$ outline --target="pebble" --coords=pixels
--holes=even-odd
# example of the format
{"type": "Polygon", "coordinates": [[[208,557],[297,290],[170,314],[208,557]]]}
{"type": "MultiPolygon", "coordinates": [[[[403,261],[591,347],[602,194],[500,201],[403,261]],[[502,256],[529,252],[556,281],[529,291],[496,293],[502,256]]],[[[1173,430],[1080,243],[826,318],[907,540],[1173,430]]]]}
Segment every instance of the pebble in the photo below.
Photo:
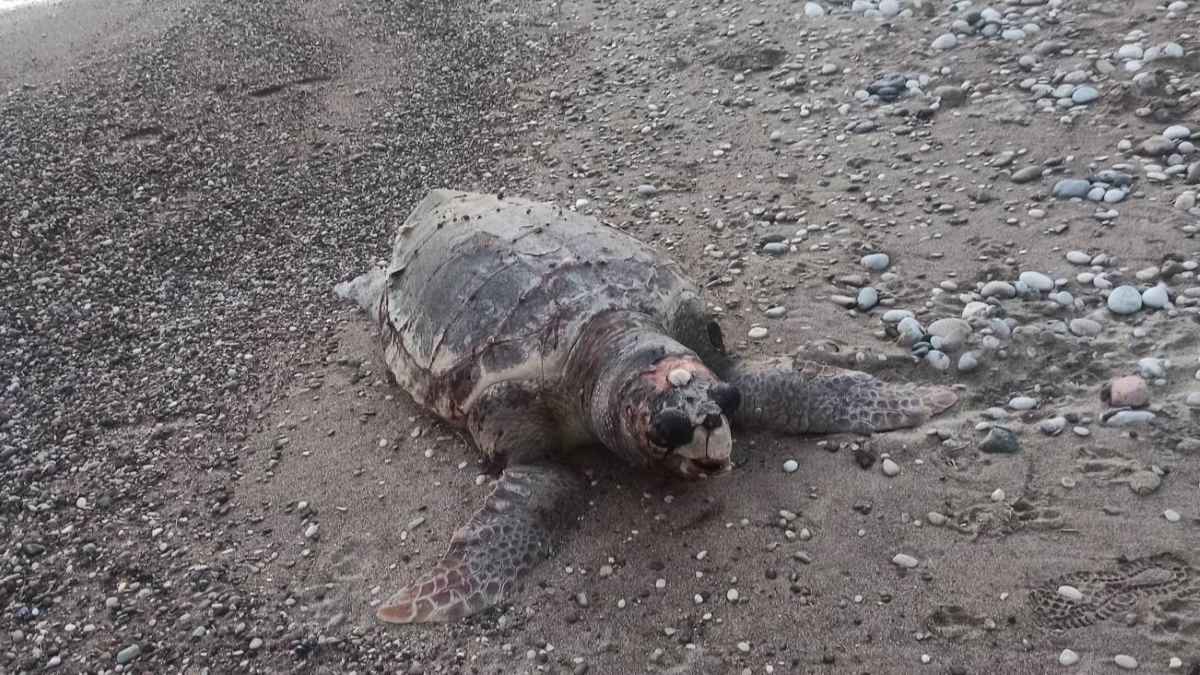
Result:
{"type": "Polygon", "coordinates": [[[1142,294],[1142,301],[1144,306],[1157,309],[1165,309],[1169,304],[1169,296],[1165,286],[1160,284],[1146,290],[1142,294]]]}
{"type": "Polygon", "coordinates": [[[1200,391],[1195,391],[1188,394],[1185,399],[1185,405],[1192,408],[1200,408],[1200,391]]]}
{"type": "Polygon", "coordinates": [[[1162,483],[1162,480],[1158,473],[1150,470],[1140,470],[1133,473],[1129,479],[1129,485],[1131,490],[1136,494],[1140,496],[1148,496],[1158,490],[1162,483]]]}
{"type": "Polygon", "coordinates": [[[1073,250],[1066,254],[1066,258],[1071,264],[1080,265],[1086,265],[1091,264],[1092,256],[1083,251],[1073,250]]]}
{"type": "Polygon", "coordinates": [[[1024,283],[1030,288],[1040,292],[1049,292],[1055,288],[1055,283],[1049,276],[1035,271],[1026,271],[1019,274],[1019,280],[1024,283]]]}
{"type": "Polygon", "coordinates": [[[927,333],[931,335],[942,339],[941,349],[952,351],[960,347],[972,334],[972,327],[966,320],[955,318],[945,318],[932,322],[927,329],[927,333]]]}
{"type": "Polygon", "coordinates": [[[798,462],[793,459],[788,459],[783,464],[783,469],[785,473],[795,473],[798,469],[798,462]]]}
{"type": "Polygon", "coordinates": [[[881,253],[865,255],[861,260],[861,264],[871,270],[877,272],[882,272],[888,268],[890,264],[890,258],[887,254],[881,253]]]}
{"type": "Polygon", "coordinates": [[[119,651],[116,655],[116,663],[123,665],[128,664],[138,657],[141,653],[141,647],[137,644],[132,644],[119,651]]]}
{"type": "Polygon", "coordinates": [[[815,2],[805,2],[804,8],[804,12],[807,17],[813,18],[823,16],[826,14],[826,10],[822,6],[815,2]]]}
{"type": "Polygon", "coordinates": [[[1115,288],[1111,291],[1107,300],[1107,305],[1110,311],[1117,314],[1124,315],[1132,314],[1142,309],[1143,301],[1142,297],[1135,287],[1127,285],[1123,285],[1115,288]]]}
{"type": "Polygon", "coordinates": [[[998,488],[991,493],[990,497],[992,501],[997,502],[1003,502],[1006,498],[1006,492],[1002,489],[998,488]]]}
{"type": "Polygon", "coordinates": [[[1080,656],[1075,652],[1069,649],[1063,649],[1058,658],[1059,665],[1068,666],[1074,665],[1079,662],[1080,656]]]}
{"type": "Polygon", "coordinates": [[[1081,601],[1083,598],[1083,593],[1078,588],[1068,585],[1060,585],[1057,590],[1058,595],[1070,601],[1075,602],[1081,601]]]}
{"type": "Polygon", "coordinates": [[[1015,183],[1022,184],[1031,182],[1042,178],[1042,168],[1039,166],[1027,166],[1013,172],[1010,179],[1015,183]]]}
{"type": "Polygon", "coordinates": [[[958,45],[957,37],[952,33],[944,33],[938,37],[932,42],[931,47],[936,50],[943,51],[952,49],[958,45]]]}
{"type": "Polygon", "coordinates": [[[1138,666],[1137,660],[1131,656],[1123,654],[1118,654],[1113,658],[1113,662],[1119,667],[1123,669],[1130,670],[1136,669],[1138,666]]]}
{"type": "Polygon", "coordinates": [[[764,327],[759,326],[750,328],[747,334],[750,339],[762,339],[767,337],[769,333],[768,329],[764,327]]]}
{"type": "Polygon", "coordinates": [[[979,364],[975,352],[969,351],[962,354],[959,359],[957,368],[961,372],[970,372],[976,370],[979,364]]]}
{"type": "Polygon", "coordinates": [[[1011,399],[1008,404],[1009,407],[1014,410],[1023,411],[1034,409],[1038,406],[1038,400],[1031,397],[1023,396],[1019,396],[1011,399]]]}
{"type": "Polygon", "coordinates": [[[919,322],[915,319],[911,317],[905,317],[898,322],[897,328],[900,338],[900,342],[906,346],[910,346],[924,337],[924,331],[919,322]]]}
{"type": "Polygon", "coordinates": [[[1068,420],[1062,416],[1058,416],[1041,421],[1039,425],[1039,430],[1044,434],[1050,436],[1056,436],[1062,433],[1068,425],[1068,420]]]}
{"type": "Polygon", "coordinates": [[[858,308],[863,311],[867,311],[874,307],[878,304],[879,298],[878,291],[870,286],[860,289],[856,300],[858,308]]]}
{"type": "Polygon", "coordinates": [[[1163,131],[1162,136],[1171,140],[1181,140],[1188,139],[1191,135],[1191,131],[1188,127],[1180,125],[1173,125],[1168,127],[1163,131]]]}
{"type": "Polygon", "coordinates": [[[1110,381],[1110,404],[1115,407],[1143,407],[1149,403],[1149,395],[1147,383],[1142,377],[1132,375],[1115,378],[1110,381]]]}
{"type": "Polygon", "coordinates": [[[884,475],[889,477],[893,477],[899,474],[901,470],[899,465],[890,458],[884,458],[881,463],[881,469],[884,475]]]}
{"type": "Polygon", "coordinates": [[[1071,95],[1071,100],[1078,105],[1084,105],[1096,101],[1100,96],[1100,92],[1093,87],[1087,85],[1083,85],[1076,88],[1071,95]]]}
{"type": "Polygon", "coordinates": [[[951,361],[948,355],[941,351],[935,349],[929,351],[925,356],[925,361],[937,370],[942,371],[948,370],[951,365],[951,361]]]}
{"type": "Polygon", "coordinates": [[[992,426],[983,441],[981,441],[979,447],[981,451],[993,454],[1014,454],[1021,450],[1018,438],[1015,433],[1008,429],[998,426],[992,426]]]}
{"type": "Polygon", "coordinates": [[[992,297],[998,297],[1008,299],[1016,296],[1016,289],[1012,284],[1002,281],[997,280],[986,283],[979,293],[985,298],[992,297]]]}
{"type": "Polygon", "coordinates": [[[1076,336],[1085,337],[1093,337],[1102,333],[1102,325],[1093,320],[1085,318],[1078,318],[1070,321],[1068,325],[1070,332],[1076,336]]]}
{"type": "Polygon", "coordinates": [[[897,553],[892,560],[893,564],[903,568],[910,569],[915,567],[920,563],[915,557],[902,553],[897,553]]]}
{"type": "Polygon", "coordinates": [[[1154,420],[1156,416],[1153,412],[1141,410],[1122,410],[1109,417],[1105,422],[1106,426],[1119,427],[1132,426],[1146,424],[1154,420]]]}
{"type": "Polygon", "coordinates": [[[1170,509],[1166,509],[1163,513],[1164,518],[1169,522],[1173,523],[1177,522],[1181,519],[1181,515],[1177,511],[1170,509]]]}
{"type": "Polygon", "coordinates": [[[1091,188],[1090,182],[1082,179],[1062,179],[1055,184],[1052,190],[1053,196],[1060,199],[1079,198],[1085,198],[1091,188]]]}

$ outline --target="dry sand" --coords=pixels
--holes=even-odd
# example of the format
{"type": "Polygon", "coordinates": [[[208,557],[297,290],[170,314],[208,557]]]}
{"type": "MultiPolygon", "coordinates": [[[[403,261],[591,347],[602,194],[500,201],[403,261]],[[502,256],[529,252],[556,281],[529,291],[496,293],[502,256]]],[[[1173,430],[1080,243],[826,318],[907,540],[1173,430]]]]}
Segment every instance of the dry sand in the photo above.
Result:
{"type": "MultiPolygon", "coordinates": [[[[801,3],[773,0],[747,5],[614,1],[505,9],[508,25],[486,23],[506,40],[545,41],[547,62],[513,80],[505,104],[475,118],[479,129],[441,127],[436,109],[428,110],[427,137],[448,134],[447,146],[470,171],[402,152],[385,169],[396,172],[359,192],[378,206],[363,219],[329,210],[303,238],[328,226],[328,241],[304,239],[322,265],[306,269],[302,245],[287,266],[318,316],[293,339],[273,338],[254,361],[264,384],[233,392],[227,408],[251,412],[225,434],[158,450],[167,477],[130,508],[168,512],[176,543],[156,550],[144,516],[125,514],[130,550],[149,558],[136,581],[154,590],[144,601],[120,573],[64,583],[33,620],[19,613],[47,595],[22,588],[27,568],[0,570],[0,671],[38,671],[57,652],[66,671],[112,670],[117,652],[135,641],[143,650],[126,672],[209,672],[974,673],[1116,672],[1115,654],[1134,656],[1140,672],[1200,672],[1200,427],[1186,397],[1197,390],[1198,317],[1196,215],[1172,206],[1185,179],[1147,180],[1140,159],[1117,148],[1190,121],[1196,139],[1200,8],[1172,14],[1151,2],[1031,4],[1021,9],[1042,31],[1022,41],[972,37],[944,54],[929,46],[960,14],[945,4],[889,21],[847,13],[810,19],[801,3]],[[920,429],[865,438],[738,434],[733,475],[698,486],[632,473],[599,451],[583,459],[593,473],[584,517],[506,606],[452,626],[380,626],[372,606],[437,561],[454,529],[483,501],[485,469],[469,444],[391,385],[364,317],[320,291],[388,254],[388,233],[427,186],[500,190],[580,208],[659,246],[707,285],[735,349],[748,354],[785,354],[824,339],[879,353],[907,351],[882,334],[881,311],[849,311],[829,299],[870,284],[894,307],[914,310],[922,324],[958,315],[980,284],[1034,270],[1065,279],[1076,303],[1020,298],[993,303],[994,316],[1012,318],[1019,329],[989,351],[980,342],[1003,331],[984,322],[971,339],[982,363],[974,372],[938,371],[926,360],[882,376],[960,384],[964,403],[920,429]],[[1103,310],[1104,296],[1064,256],[1070,249],[1111,256],[1102,267],[1115,284],[1170,285],[1176,308],[1120,317],[1103,310]],[[1148,386],[1153,423],[1108,427],[1101,388],[1145,357],[1166,359],[1166,373],[1148,386]],[[1138,89],[1126,71],[1099,76],[1094,60],[1115,51],[1133,28],[1147,31],[1144,46],[1177,40],[1189,57],[1150,64],[1161,86],[1138,89]],[[1123,162],[1137,178],[1127,200],[1110,206],[1052,199],[1053,184],[1123,162]],[[913,92],[893,105],[861,102],[854,92],[894,72],[933,76],[926,89],[968,83],[964,104],[931,109],[932,97],[913,92]],[[1094,105],[1044,113],[1018,83],[1081,68],[1102,96],[1094,105]],[[994,455],[980,448],[992,423],[1015,431],[1020,452],[994,455]],[[855,448],[888,454],[902,469],[894,478],[854,462],[855,448]],[[1026,73],[1017,60],[1052,38],[1064,40],[1074,54],[1047,53],[1026,73]],[[1076,337],[1064,322],[1088,315],[1101,321],[1099,337],[1076,337]],[[892,256],[887,279],[862,267],[860,257],[880,250],[892,256]],[[1018,185],[1008,174],[1029,164],[1046,166],[1047,177],[1018,185]],[[204,462],[206,444],[229,443],[228,462],[204,462]],[[1019,395],[1038,400],[1034,410],[997,413],[1019,395]],[[764,254],[763,241],[794,238],[782,256],[764,254]],[[1070,419],[1056,436],[1038,428],[1059,415],[1070,419]],[[1081,657],[1070,669],[1057,663],[1064,648],[1081,657]],[[770,329],[766,339],[744,339],[753,324],[770,329]],[[104,611],[110,593],[132,612],[104,611]],[[96,625],[95,633],[66,632],[66,623],[96,625]],[[390,182],[406,184],[395,197],[377,194],[390,182]],[[1080,601],[1059,596],[1062,584],[1081,590],[1080,601]],[[1133,276],[1151,265],[1160,269],[1149,283],[1133,276]],[[898,553],[917,560],[910,570],[892,562],[898,553]],[[784,318],[765,317],[772,305],[788,308],[784,318]]],[[[454,7],[406,30],[364,29],[337,8],[300,3],[276,6],[281,22],[338,44],[339,59],[279,105],[297,105],[288,129],[333,151],[292,161],[327,165],[306,194],[317,200],[328,184],[350,205],[354,188],[330,177],[359,163],[372,126],[413,76],[437,78],[437,71],[400,68],[454,7]]],[[[0,89],[46,76],[36,65],[1,72],[0,89]]],[[[133,446],[151,436],[150,421],[108,434],[133,446]]],[[[86,474],[61,478],[56,495],[85,494],[86,474]]],[[[47,56],[59,70],[89,54],[55,49],[47,56]]],[[[279,225],[303,222],[305,208],[284,203],[279,225]]],[[[451,93],[471,76],[456,72],[442,82],[451,93]]],[[[470,12],[463,21],[497,21],[500,15],[470,12]]],[[[7,555],[27,561],[18,543],[7,555]]]]}

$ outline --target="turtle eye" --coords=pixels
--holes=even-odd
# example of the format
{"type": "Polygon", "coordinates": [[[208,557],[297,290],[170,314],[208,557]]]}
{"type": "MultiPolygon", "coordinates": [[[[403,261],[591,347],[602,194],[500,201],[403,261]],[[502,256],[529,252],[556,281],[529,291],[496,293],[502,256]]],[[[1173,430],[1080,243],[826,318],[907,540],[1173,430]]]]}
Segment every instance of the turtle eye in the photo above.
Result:
{"type": "Polygon", "coordinates": [[[710,398],[718,405],[726,417],[730,417],[736,412],[740,405],[741,401],[741,396],[739,390],[734,386],[723,382],[715,385],[709,389],[710,398]]]}
{"type": "Polygon", "coordinates": [[[692,440],[693,434],[693,426],[689,418],[681,412],[676,410],[665,410],[655,416],[653,424],[652,435],[650,440],[661,447],[672,449],[686,444],[692,440]]]}

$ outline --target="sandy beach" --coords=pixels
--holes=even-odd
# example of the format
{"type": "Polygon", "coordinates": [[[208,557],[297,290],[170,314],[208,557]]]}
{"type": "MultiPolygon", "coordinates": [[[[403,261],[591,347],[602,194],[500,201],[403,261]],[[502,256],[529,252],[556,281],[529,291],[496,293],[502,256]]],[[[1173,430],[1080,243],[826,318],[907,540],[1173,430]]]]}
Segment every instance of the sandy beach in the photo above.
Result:
{"type": "Polygon", "coordinates": [[[386,2],[72,0],[0,11],[0,673],[1116,673],[1200,673],[1200,105],[1200,7],[1193,2],[792,2],[386,2]],[[586,508],[558,549],[505,605],[451,625],[385,626],[373,618],[378,603],[436,563],[454,530],[483,502],[493,473],[466,438],[412,402],[387,374],[372,326],[331,289],[389,255],[391,236],[416,202],[434,187],[510,193],[568,207],[630,233],[684,264],[720,315],[729,347],[745,355],[786,355],[820,344],[863,354],[911,355],[880,377],[956,386],[961,404],[917,429],[881,434],[790,437],[748,430],[735,435],[735,471],[716,481],[686,484],[631,470],[601,451],[586,454],[586,508]]]}

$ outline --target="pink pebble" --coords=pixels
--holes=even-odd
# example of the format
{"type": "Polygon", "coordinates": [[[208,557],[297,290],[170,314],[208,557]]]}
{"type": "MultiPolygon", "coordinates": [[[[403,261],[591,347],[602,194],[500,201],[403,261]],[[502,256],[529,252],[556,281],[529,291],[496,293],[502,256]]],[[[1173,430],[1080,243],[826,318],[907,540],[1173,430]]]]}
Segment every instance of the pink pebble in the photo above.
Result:
{"type": "Polygon", "coordinates": [[[1110,384],[1110,404],[1115,407],[1141,407],[1149,404],[1149,395],[1147,383],[1144,379],[1136,375],[1113,378],[1110,384]]]}

